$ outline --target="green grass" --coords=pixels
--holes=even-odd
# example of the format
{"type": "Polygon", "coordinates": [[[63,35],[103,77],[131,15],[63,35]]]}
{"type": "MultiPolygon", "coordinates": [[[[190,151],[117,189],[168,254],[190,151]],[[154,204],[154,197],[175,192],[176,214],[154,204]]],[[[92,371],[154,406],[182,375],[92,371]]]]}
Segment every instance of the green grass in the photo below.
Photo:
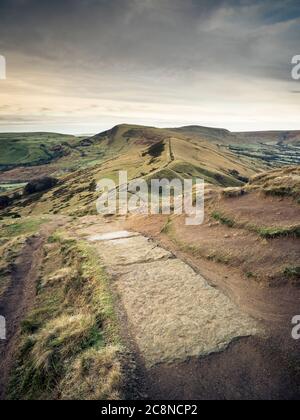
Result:
{"type": "Polygon", "coordinates": [[[46,254],[43,264],[44,269],[37,285],[37,296],[34,308],[22,323],[22,334],[16,366],[12,373],[9,394],[9,399],[76,399],[80,400],[91,399],[99,400],[106,399],[119,399],[121,395],[121,388],[123,377],[121,356],[124,352],[120,337],[112,296],[110,292],[109,280],[99,262],[99,257],[91,246],[65,237],[61,234],[54,234],[46,247],[46,254]]]}
{"type": "Polygon", "coordinates": [[[235,221],[232,219],[226,216],[221,214],[221,213],[215,211],[215,212],[212,213],[212,217],[216,220],[225,225],[231,228],[235,226],[235,221]]]}
{"type": "Polygon", "coordinates": [[[46,218],[32,218],[28,219],[24,219],[18,222],[14,223],[8,223],[2,224],[0,231],[2,237],[9,237],[7,238],[17,237],[23,235],[25,235],[37,232],[42,224],[46,223],[49,220],[46,218]]]}
{"type": "Polygon", "coordinates": [[[217,211],[214,211],[211,216],[222,224],[227,226],[231,228],[235,227],[239,229],[244,229],[258,234],[261,238],[268,239],[273,239],[281,237],[293,237],[300,238],[300,226],[278,227],[260,227],[244,223],[240,223],[225,215],[217,211]]]}
{"type": "Polygon", "coordinates": [[[23,188],[25,187],[26,183],[11,183],[7,184],[0,184],[0,193],[10,192],[18,189],[23,188]]]}
{"type": "Polygon", "coordinates": [[[286,267],[283,273],[286,277],[291,278],[300,278],[300,266],[288,266],[290,267],[286,267]]]}
{"type": "Polygon", "coordinates": [[[52,133],[0,133],[0,146],[1,150],[0,161],[0,169],[5,169],[22,165],[36,165],[49,163],[55,159],[62,156],[65,150],[67,150],[78,142],[77,137],[52,133]]]}
{"type": "Polygon", "coordinates": [[[253,230],[259,234],[262,238],[269,239],[274,239],[279,237],[283,237],[292,236],[299,238],[300,236],[300,228],[299,226],[296,226],[292,227],[253,227],[253,230]]]}

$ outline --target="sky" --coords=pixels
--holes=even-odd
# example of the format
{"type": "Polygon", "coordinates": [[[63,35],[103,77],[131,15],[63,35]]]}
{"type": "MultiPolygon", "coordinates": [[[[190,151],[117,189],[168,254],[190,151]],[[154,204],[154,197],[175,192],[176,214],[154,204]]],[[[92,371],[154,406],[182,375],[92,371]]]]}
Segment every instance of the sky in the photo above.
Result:
{"type": "Polygon", "coordinates": [[[300,129],[300,82],[291,79],[292,57],[300,54],[300,0],[62,0],[0,0],[0,54],[6,58],[6,80],[0,80],[0,131],[51,131],[76,134],[90,134],[100,132],[120,123],[130,123],[164,127],[199,125],[228,128],[233,131],[300,129]]]}

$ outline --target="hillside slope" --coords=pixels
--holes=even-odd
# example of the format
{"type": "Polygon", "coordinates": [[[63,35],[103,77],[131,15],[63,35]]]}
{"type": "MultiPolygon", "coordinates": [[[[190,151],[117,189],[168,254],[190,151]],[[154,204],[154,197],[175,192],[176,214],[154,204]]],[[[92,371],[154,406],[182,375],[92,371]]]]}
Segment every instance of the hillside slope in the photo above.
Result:
{"type": "MultiPolygon", "coordinates": [[[[223,169],[229,169],[228,160],[234,161],[234,165],[250,168],[257,171],[275,167],[300,163],[300,132],[274,132],[232,133],[227,130],[196,126],[166,129],[123,124],[89,138],[71,136],[49,133],[23,133],[0,134],[0,183],[12,183],[28,181],[42,175],[56,174],[60,175],[96,165],[118,157],[144,150],[154,144],[164,142],[166,148],[171,148],[174,154],[177,150],[175,173],[182,160],[192,166],[191,171],[197,175],[198,169],[194,171],[194,166],[208,172],[212,169],[219,171],[217,167],[210,168],[215,156],[221,165],[223,157],[226,161],[223,169]]],[[[207,177],[211,178],[210,172],[207,177]]]]}
{"type": "MultiPolygon", "coordinates": [[[[275,396],[297,398],[299,394],[299,347],[290,342],[291,320],[299,307],[299,250],[300,220],[299,203],[300,165],[268,170],[273,164],[258,158],[239,155],[227,145],[216,144],[206,138],[156,128],[122,125],[90,138],[76,140],[69,153],[48,164],[25,169],[40,175],[49,170],[57,179],[36,180],[24,187],[0,194],[0,254],[2,263],[0,269],[0,296],[7,313],[13,312],[16,295],[10,293],[15,282],[26,285],[26,277],[32,282],[32,300],[16,322],[15,336],[21,338],[18,346],[15,369],[9,372],[10,363],[2,369],[3,387],[12,399],[84,399],[121,398],[143,394],[154,398],[184,396],[192,397],[221,395],[225,398],[271,398],[275,396]],[[128,178],[203,178],[206,182],[205,219],[202,225],[190,227],[185,224],[185,215],[123,216],[101,216],[96,212],[97,182],[105,177],[118,181],[119,170],[128,170],[128,178]],[[213,336],[220,343],[225,343],[233,337],[247,335],[205,358],[200,357],[196,331],[206,345],[213,336]],[[237,334],[236,325],[241,319],[240,315],[256,319],[267,335],[248,337],[249,327],[237,334]],[[155,358],[153,367],[146,368],[139,365],[152,348],[156,355],[159,348],[163,349],[162,355],[173,353],[167,364],[155,358]],[[99,234],[120,235],[129,230],[131,249],[125,238],[124,249],[119,241],[100,243],[99,234]],[[48,230],[52,222],[59,223],[59,230],[45,236],[43,248],[38,245],[44,228],[48,230]],[[39,265],[28,255],[33,243],[40,254],[39,265]],[[22,271],[25,262],[38,270],[35,277],[22,271]],[[202,294],[198,274],[205,280],[203,301],[198,300],[202,294]],[[222,294],[227,299],[220,301],[215,315],[212,309],[222,294]],[[156,326],[161,347],[152,338],[156,326]],[[196,329],[193,321],[198,319],[207,320],[196,329]],[[162,316],[156,324],[150,320],[153,314],[162,316]],[[223,325],[235,330],[232,336],[226,328],[223,338],[223,325]],[[158,304],[153,312],[153,297],[156,293],[158,304]],[[132,262],[137,258],[142,265],[136,268],[132,262]],[[191,343],[192,353],[187,353],[187,343],[191,343]],[[182,331],[188,335],[181,345],[182,331]],[[166,317],[166,300],[171,304],[166,317]],[[45,189],[37,191],[34,187],[44,185],[45,189]],[[214,298],[207,297],[208,286],[214,298]],[[124,287],[125,306],[120,287],[124,287]],[[118,265],[122,276],[116,277],[118,265]],[[137,278],[141,281],[140,288],[136,287],[137,278]],[[132,336],[136,338],[132,349],[132,336]],[[149,377],[149,383],[142,382],[149,377]]],[[[15,168],[14,173],[21,177],[24,169],[15,168]]]]}
{"type": "MultiPolygon", "coordinates": [[[[54,212],[61,212],[71,214],[95,212],[95,203],[97,196],[95,189],[97,182],[104,178],[109,178],[118,182],[118,174],[120,170],[127,171],[129,180],[143,177],[148,180],[155,178],[161,179],[188,178],[200,178],[213,185],[226,187],[233,186],[242,186],[252,176],[266,168],[262,165],[257,163],[253,160],[245,158],[237,158],[230,150],[221,150],[215,145],[200,139],[192,140],[183,136],[164,130],[152,128],[123,125],[89,139],[81,140],[79,147],[86,147],[85,159],[92,158],[93,150],[103,154],[106,158],[75,171],[66,170],[67,174],[60,176],[58,186],[43,194],[37,194],[29,197],[20,195],[16,198],[13,191],[9,197],[15,197],[11,204],[14,213],[24,215],[54,212]]],[[[70,161],[71,155],[59,160],[59,165],[70,161]]],[[[77,165],[82,164],[77,158],[77,165]]]]}
{"type": "Polygon", "coordinates": [[[0,157],[0,171],[23,165],[28,166],[40,165],[49,163],[62,157],[69,153],[72,148],[76,145],[77,139],[75,136],[65,135],[53,133],[0,133],[0,148],[1,152],[0,157]]]}

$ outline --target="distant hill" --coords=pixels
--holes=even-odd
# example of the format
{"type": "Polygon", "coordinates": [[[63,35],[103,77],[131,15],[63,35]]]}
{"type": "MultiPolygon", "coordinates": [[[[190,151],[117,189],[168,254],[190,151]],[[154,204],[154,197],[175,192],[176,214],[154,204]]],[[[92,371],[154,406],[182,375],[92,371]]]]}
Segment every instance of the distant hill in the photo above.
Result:
{"type": "Polygon", "coordinates": [[[75,145],[78,140],[75,136],[66,135],[54,133],[40,133],[0,133],[0,170],[4,170],[23,165],[28,166],[47,164],[64,156],[69,153],[71,148],[75,145]]]}
{"type": "Polygon", "coordinates": [[[230,132],[229,130],[209,127],[195,126],[184,126],[186,127],[172,128],[169,130],[189,136],[197,137],[201,137],[210,141],[221,144],[253,144],[260,143],[267,144],[296,145],[300,146],[300,131],[265,131],[243,132],[230,132]]]}
{"type": "Polygon", "coordinates": [[[265,132],[233,133],[224,129],[195,126],[163,129],[143,126],[123,124],[91,137],[79,137],[50,133],[18,133],[0,134],[0,183],[28,181],[38,176],[52,174],[61,175],[83,169],[97,167],[108,168],[108,174],[126,167],[133,176],[139,175],[150,176],[162,170],[166,176],[175,172],[181,176],[201,176],[210,183],[225,186],[238,184],[259,171],[287,165],[300,164],[300,132],[265,132]],[[158,145],[156,153],[154,145],[158,145]]]}

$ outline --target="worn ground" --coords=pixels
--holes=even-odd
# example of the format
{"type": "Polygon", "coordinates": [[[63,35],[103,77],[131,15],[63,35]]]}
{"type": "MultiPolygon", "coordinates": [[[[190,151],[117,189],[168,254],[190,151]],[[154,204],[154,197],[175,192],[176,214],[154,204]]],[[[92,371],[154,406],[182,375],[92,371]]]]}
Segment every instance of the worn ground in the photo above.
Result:
{"type": "Polygon", "coordinates": [[[0,400],[4,399],[11,369],[15,360],[16,352],[16,348],[20,333],[20,327],[21,323],[28,312],[33,305],[36,293],[36,285],[39,273],[39,270],[43,255],[43,245],[51,233],[59,226],[63,224],[63,218],[57,218],[42,227],[39,233],[28,238],[23,249],[15,262],[9,285],[4,293],[0,298],[0,314],[6,318],[7,338],[5,341],[0,341],[0,400]]]}

